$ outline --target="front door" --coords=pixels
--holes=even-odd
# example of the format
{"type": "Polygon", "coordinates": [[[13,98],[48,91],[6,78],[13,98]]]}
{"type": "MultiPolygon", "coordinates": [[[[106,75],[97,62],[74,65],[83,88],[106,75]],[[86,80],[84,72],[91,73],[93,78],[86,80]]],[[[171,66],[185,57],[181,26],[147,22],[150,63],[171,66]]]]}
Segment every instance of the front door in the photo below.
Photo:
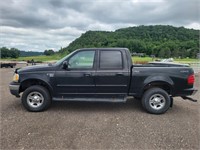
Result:
{"type": "Polygon", "coordinates": [[[68,68],[63,70],[62,66],[56,73],[56,88],[57,98],[74,98],[79,97],[79,98],[83,97],[85,98],[94,96],[95,92],[95,84],[94,80],[95,70],[95,50],[81,50],[83,51],[79,51],[66,60],[68,63],[68,68]]]}

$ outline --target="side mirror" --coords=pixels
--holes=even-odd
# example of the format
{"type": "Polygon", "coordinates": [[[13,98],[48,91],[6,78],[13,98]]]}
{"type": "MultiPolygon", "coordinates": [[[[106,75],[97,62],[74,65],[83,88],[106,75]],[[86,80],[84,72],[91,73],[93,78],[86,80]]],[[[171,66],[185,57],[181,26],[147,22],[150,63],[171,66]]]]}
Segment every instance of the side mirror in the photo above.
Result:
{"type": "Polygon", "coordinates": [[[63,69],[68,69],[69,64],[68,61],[64,61],[63,64],[63,69]]]}

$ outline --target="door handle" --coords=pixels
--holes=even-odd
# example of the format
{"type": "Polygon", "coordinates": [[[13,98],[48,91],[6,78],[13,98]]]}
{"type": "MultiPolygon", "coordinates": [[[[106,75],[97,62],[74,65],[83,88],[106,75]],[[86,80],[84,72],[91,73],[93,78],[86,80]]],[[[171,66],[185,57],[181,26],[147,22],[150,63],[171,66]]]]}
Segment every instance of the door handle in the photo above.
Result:
{"type": "Polygon", "coordinates": [[[116,76],[124,76],[124,74],[122,73],[116,73],[116,76]]]}
{"type": "Polygon", "coordinates": [[[86,73],[85,72],[84,76],[88,77],[93,75],[90,73],[86,73]]]}

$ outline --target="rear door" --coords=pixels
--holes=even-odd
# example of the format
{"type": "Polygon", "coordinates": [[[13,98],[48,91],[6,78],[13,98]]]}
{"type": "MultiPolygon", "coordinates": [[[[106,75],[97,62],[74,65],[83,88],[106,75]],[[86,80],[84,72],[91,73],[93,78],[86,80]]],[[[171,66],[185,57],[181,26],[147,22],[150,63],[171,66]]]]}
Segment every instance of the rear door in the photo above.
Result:
{"type": "Polygon", "coordinates": [[[98,50],[98,61],[96,75],[95,81],[96,85],[96,95],[99,97],[117,97],[127,95],[129,79],[129,74],[126,56],[125,51],[112,49],[113,50],[107,49],[109,50],[104,49],[102,50],[98,50]]]}

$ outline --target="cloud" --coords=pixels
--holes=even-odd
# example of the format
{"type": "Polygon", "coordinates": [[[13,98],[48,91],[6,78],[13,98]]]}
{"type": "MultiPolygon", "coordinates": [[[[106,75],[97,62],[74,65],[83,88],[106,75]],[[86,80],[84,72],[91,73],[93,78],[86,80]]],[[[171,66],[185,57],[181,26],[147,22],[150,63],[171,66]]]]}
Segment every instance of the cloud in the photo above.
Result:
{"type": "Polygon", "coordinates": [[[62,0],[42,0],[38,1],[30,0],[7,0],[0,2],[0,35],[1,39],[0,43],[0,47],[4,46],[9,47],[15,47],[24,50],[32,50],[43,51],[46,49],[53,48],[56,50],[66,46],[75,39],[88,30],[100,30],[113,31],[119,28],[140,25],[153,25],[158,24],[180,26],[191,28],[200,29],[200,9],[200,2],[197,0],[181,0],[183,1],[175,0],[123,0],[125,1],[117,0],[95,0],[97,1],[89,0],[85,1],[77,0],[70,1],[62,0]]]}

